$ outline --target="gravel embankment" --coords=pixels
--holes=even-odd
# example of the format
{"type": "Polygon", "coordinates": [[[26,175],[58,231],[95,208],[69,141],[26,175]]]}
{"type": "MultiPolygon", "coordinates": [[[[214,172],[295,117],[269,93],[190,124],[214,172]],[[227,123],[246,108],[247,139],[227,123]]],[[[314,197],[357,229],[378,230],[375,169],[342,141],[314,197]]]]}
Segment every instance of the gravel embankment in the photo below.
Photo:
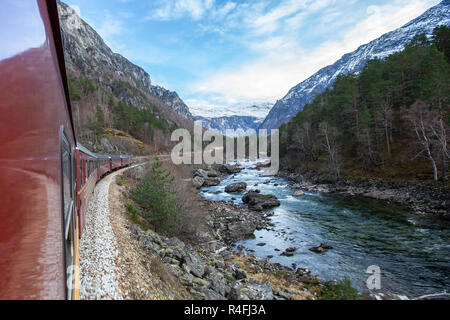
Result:
{"type": "Polygon", "coordinates": [[[110,214],[108,196],[110,184],[118,173],[117,171],[101,180],[97,185],[91,197],[86,215],[86,226],[80,244],[80,272],[81,280],[80,295],[82,300],[92,300],[107,299],[121,300],[127,298],[127,294],[120,289],[119,284],[119,280],[121,276],[121,271],[119,266],[120,260],[120,255],[117,244],[110,221],[110,214]]]}

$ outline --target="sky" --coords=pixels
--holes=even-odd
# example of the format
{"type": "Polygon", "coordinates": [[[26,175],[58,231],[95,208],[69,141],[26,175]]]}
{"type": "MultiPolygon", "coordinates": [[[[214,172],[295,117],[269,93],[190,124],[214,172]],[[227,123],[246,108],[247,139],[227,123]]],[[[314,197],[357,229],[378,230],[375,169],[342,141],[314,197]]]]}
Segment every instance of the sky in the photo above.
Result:
{"type": "Polygon", "coordinates": [[[420,15],[429,8],[438,4],[439,0],[219,0],[65,0],[78,14],[98,32],[113,51],[119,53],[148,72],[153,82],[179,94],[194,115],[201,115],[207,110],[213,114],[225,108],[235,110],[237,115],[244,106],[266,102],[273,102],[284,97],[291,88],[324,67],[335,62],[344,54],[356,50],[359,46],[401,26],[420,15]]]}

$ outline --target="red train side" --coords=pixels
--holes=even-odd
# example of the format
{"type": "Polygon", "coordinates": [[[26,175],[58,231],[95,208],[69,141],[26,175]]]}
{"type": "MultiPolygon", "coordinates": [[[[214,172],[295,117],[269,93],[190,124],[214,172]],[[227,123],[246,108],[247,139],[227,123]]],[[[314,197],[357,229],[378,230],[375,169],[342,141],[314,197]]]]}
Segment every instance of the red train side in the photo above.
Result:
{"type": "Polygon", "coordinates": [[[0,34],[1,49],[0,54],[0,259],[0,299],[76,299],[80,296],[77,287],[79,282],[78,265],[78,242],[85,224],[85,211],[96,182],[111,171],[131,164],[131,156],[107,156],[95,154],[77,144],[73,127],[56,1],[37,0],[33,1],[9,1],[1,4],[0,28],[7,31],[0,34]]]}
{"type": "Polygon", "coordinates": [[[37,1],[12,1],[2,2],[0,28],[7,31],[1,33],[0,68],[0,281],[0,299],[64,299],[73,297],[73,288],[66,287],[66,279],[74,276],[73,272],[66,273],[70,265],[76,264],[75,249],[77,239],[75,235],[77,224],[75,217],[75,185],[73,181],[73,164],[75,160],[75,136],[72,125],[59,27],[55,2],[37,1]]]}

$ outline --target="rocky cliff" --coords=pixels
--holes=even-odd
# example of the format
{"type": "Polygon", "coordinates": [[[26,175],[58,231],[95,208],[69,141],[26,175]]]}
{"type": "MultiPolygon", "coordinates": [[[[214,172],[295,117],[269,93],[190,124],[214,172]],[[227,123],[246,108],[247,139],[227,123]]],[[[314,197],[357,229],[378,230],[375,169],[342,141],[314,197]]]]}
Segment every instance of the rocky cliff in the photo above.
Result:
{"type": "Polygon", "coordinates": [[[82,75],[89,78],[106,91],[113,94],[127,103],[140,109],[148,108],[148,100],[157,105],[163,117],[172,122],[179,123],[181,119],[170,112],[172,111],[189,120],[193,119],[189,109],[176,93],[159,86],[152,85],[150,75],[140,67],[135,65],[121,55],[113,52],[105,43],[98,33],[88,24],[79,17],[71,7],[62,2],[58,1],[58,6],[65,54],[66,66],[70,74],[82,75]],[[142,94],[136,94],[137,90],[142,94]],[[145,99],[142,95],[147,96],[145,99]]]}

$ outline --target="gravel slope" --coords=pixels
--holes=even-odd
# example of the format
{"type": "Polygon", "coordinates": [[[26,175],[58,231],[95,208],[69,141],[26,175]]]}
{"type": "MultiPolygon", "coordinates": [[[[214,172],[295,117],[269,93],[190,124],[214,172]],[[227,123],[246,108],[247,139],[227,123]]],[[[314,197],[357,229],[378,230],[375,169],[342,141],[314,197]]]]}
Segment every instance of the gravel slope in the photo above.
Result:
{"type": "Polygon", "coordinates": [[[81,280],[80,293],[81,300],[98,300],[102,299],[111,300],[121,300],[127,298],[127,293],[120,291],[119,280],[121,276],[121,271],[119,267],[120,258],[120,254],[110,221],[110,214],[108,196],[110,184],[114,178],[120,171],[109,175],[100,181],[95,188],[90,200],[86,216],[86,226],[80,244],[80,276],[81,280]]]}

